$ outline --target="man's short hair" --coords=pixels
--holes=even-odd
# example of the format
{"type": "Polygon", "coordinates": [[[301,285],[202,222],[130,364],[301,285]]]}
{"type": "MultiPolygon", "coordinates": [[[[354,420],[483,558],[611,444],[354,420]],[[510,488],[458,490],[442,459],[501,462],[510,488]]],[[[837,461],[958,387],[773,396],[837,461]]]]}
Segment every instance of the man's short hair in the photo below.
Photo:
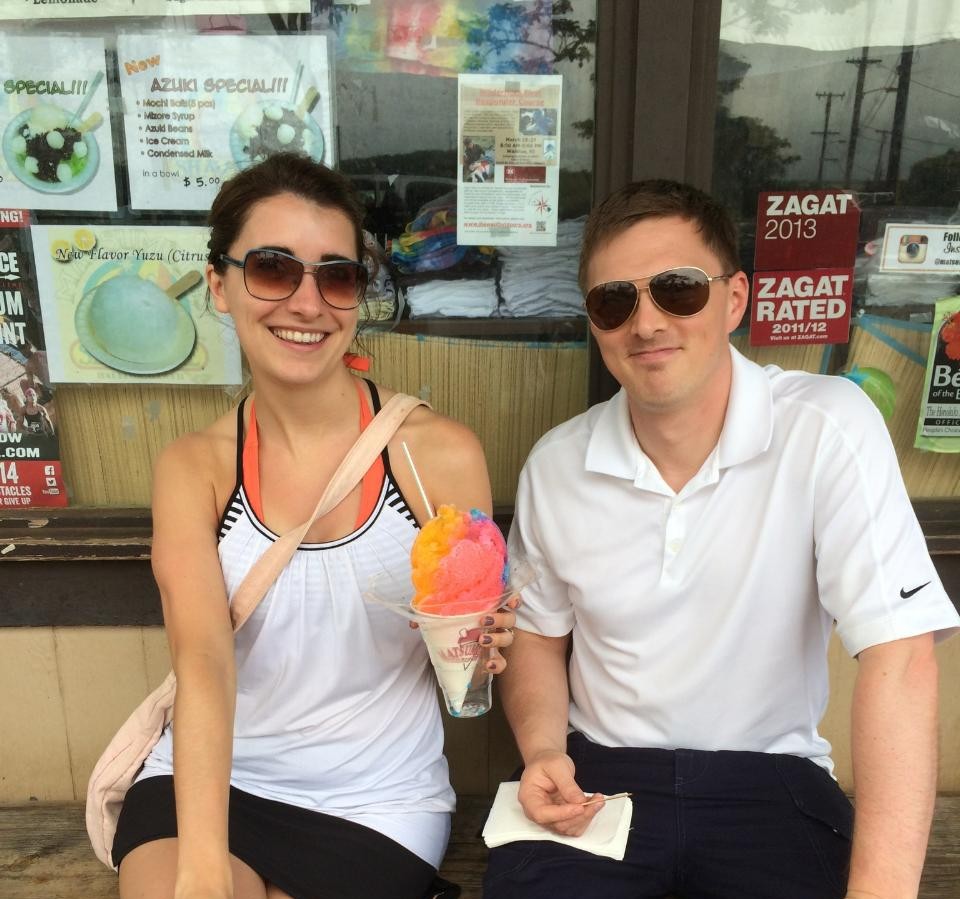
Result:
{"type": "Polygon", "coordinates": [[[592,210],[585,225],[579,267],[579,283],[582,291],[586,291],[587,268],[594,253],[602,246],[639,221],[649,218],[676,216],[694,223],[706,244],[720,259],[725,271],[736,271],[740,269],[737,228],[726,209],[706,193],[690,185],[666,179],[648,179],[629,184],[618,190],[592,210]]]}

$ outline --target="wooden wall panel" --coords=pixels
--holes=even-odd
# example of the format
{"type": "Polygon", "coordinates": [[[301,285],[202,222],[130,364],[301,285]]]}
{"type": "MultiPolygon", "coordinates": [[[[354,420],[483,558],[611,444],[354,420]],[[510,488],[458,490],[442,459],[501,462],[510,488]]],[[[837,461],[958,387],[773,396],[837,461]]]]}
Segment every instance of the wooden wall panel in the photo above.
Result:
{"type": "Polygon", "coordinates": [[[62,677],[58,667],[52,628],[17,628],[0,630],[0,770],[0,804],[39,800],[73,799],[74,793],[65,717],[62,677]]]}
{"type": "Polygon", "coordinates": [[[58,663],[60,671],[75,798],[84,798],[89,777],[96,761],[119,726],[149,692],[141,628],[59,628],[54,631],[58,663]]]}

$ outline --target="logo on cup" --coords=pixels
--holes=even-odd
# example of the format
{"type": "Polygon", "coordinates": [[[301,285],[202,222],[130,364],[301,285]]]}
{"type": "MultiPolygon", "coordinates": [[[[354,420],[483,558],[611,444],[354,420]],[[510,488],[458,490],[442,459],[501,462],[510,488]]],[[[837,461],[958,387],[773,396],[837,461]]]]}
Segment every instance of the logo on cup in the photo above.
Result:
{"type": "Polygon", "coordinates": [[[441,651],[441,655],[444,661],[451,663],[461,663],[465,671],[478,660],[480,652],[479,639],[482,628],[460,628],[457,646],[448,648],[441,651]]]}

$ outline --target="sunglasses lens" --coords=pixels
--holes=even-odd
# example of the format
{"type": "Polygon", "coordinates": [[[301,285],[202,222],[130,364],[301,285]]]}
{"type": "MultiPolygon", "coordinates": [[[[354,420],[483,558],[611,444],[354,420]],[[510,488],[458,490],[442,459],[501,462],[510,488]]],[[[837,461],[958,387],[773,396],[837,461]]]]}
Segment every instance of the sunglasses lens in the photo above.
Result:
{"type": "Polygon", "coordinates": [[[316,275],[318,287],[325,301],[336,308],[351,309],[358,305],[364,294],[367,283],[367,269],[362,265],[348,261],[325,264],[317,268],[316,275]]]}
{"type": "Polygon", "coordinates": [[[637,298],[637,288],[629,281],[613,281],[597,285],[588,292],[585,305],[591,322],[600,330],[612,330],[618,328],[628,320],[636,306],[637,298]]]}
{"type": "Polygon", "coordinates": [[[706,305],[709,298],[709,282],[705,273],[695,268],[676,268],[659,274],[652,278],[648,285],[651,297],[660,308],[670,314],[678,316],[691,316],[701,311],[706,305]]]}
{"type": "Polygon", "coordinates": [[[302,264],[297,260],[270,250],[255,250],[247,254],[244,264],[244,279],[247,290],[252,296],[266,300],[282,300],[292,295],[298,287],[302,278],[304,269],[302,264]]]}

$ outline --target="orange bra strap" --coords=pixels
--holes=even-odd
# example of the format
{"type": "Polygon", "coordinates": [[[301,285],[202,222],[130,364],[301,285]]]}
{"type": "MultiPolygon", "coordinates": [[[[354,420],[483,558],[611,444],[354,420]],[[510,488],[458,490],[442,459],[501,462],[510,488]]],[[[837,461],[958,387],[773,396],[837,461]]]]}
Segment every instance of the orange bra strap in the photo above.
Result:
{"type": "Polygon", "coordinates": [[[260,483],[259,458],[259,443],[255,412],[254,400],[252,396],[249,402],[249,424],[245,435],[242,460],[243,480],[244,491],[250,506],[256,517],[262,523],[264,519],[263,515],[260,483]]]}
{"type": "MultiPolygon", "coordinates": [[[[260,483],[259,454],[259,442],[254,400],[251,396],[249,403],[250,407],[249,422],[244,441],[242,460],[244,490],[251,509],[259,521],[264,522],[260,483]]],[[[361,500],[355,527],[360,527],[372,513],[377,503],[385,473],[382,456],[380,455],[361,480],[361,500]]],[[[373,419],[373,413],[364,392],[360,378],[355,378],[360,401],[360,412],[359,425],[362,432],[373,419]]]]}
{"type": "MultiPolygon", "coordinates": [[[[380,494],[385,472],[382,453],[366,472],[361,483],[361,492],[360,507],[355,525],[358,529],[373,512],[380,494]]],[[[355,381],[359,395],[361,412],[360,417],[360,427],[361,433],[373,419],[373,413],[369,405],[359,377],[355,381]]]]}

